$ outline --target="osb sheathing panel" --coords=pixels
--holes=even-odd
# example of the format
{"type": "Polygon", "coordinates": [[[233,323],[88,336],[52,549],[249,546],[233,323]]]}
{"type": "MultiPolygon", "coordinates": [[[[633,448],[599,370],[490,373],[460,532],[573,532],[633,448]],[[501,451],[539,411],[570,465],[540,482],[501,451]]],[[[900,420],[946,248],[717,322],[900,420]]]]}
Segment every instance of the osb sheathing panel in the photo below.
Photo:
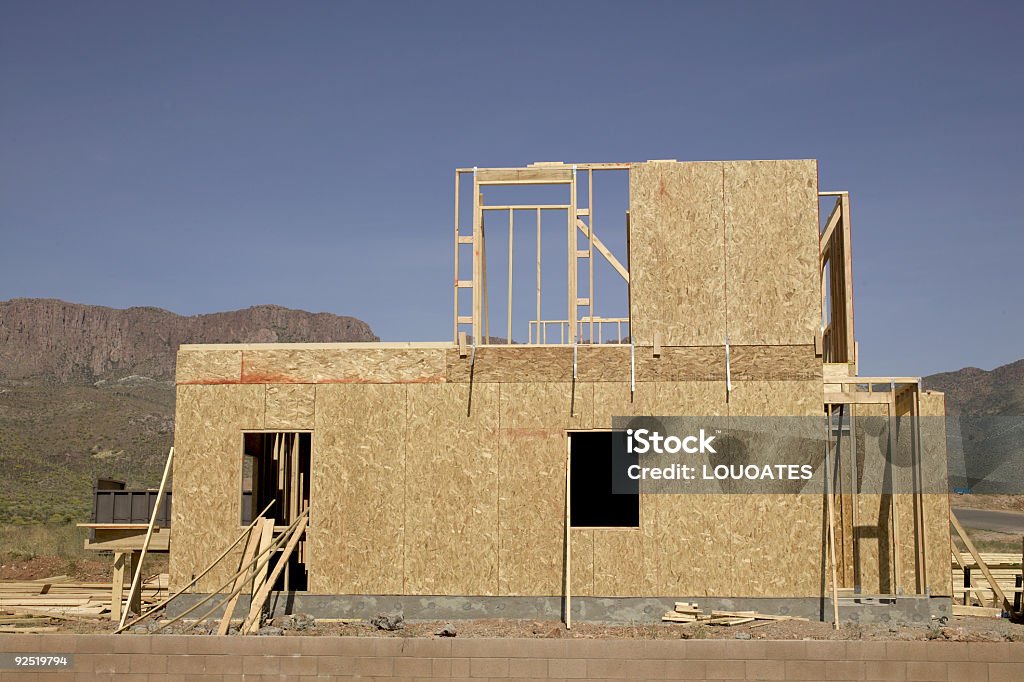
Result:
{"type": "Polygon", "coordinates": [[[815,160],[785,160],[781,161],[736,161],[723,163],[725,196],[727,326],[730,342],[737,345],[811,344],[820,321],[817,165],[815,160]]]}
{"type": "Polygon", "coordinates": [[[723,164],[715,162],[691,163],[649,162],[630,166],[630,280],[631,332],[634,342],[641,345],[652,345],[655,334],[660,333],[662,344],[671,346],[710,345],[723,344],[726,335],[725,246],[723,191],[723,164]]]}
{"type": "Polygon", "coordinates": [[[177,354],[176,367],[176,383],[181,384],[212,384],[237,383],[241,382],[242,350],[179,350],[177,354]]]}
{"type": "Polygon", "coordinates": [[[447,350],[447,382],[468,382],[472,371],[472,382],[488,383],[527,382],[556,382],[572,380],[572,347],[493,347],[477,347],[474,359],[471,351],[466,357],[460,358],[458,350],[447,350]]]}
{"type": "MultiPolygon", "coordinates": [[[[534,383],[572,381],[572,347],[513,347],[478,347],[474,363],[469,356],[461,359],[457,350],[448,350],[446,380],[450,382],[469,382],[471,367],[473,381],[487,383],[534,383]]],[[[715,346],[663,346],[658,357],[651,346],[639,346],[634,349],[635,382],[721,381],[726,379],[726,353],[724,344],[715,346]]],[[[813,345],[784,346],[730,346],[730,366],[733,380],[782,380],[821,379],[821,361],[815,358],[813,345]]],[[[630,382],[630,348],[622,346],[598,346],[582,345],[577,348],[577,382],[630,382]]]]}
{"type": "Polygon", "coordinates": [[[439,383],[445,380],[445,348],[419,348],[369,347],[371,348],[321,349],[300,348],[286,349],[244,350],[242,370],[242,383],[439,383]]]}
{"type": "MultiPolygon", "coordinates": [[[[641,526],[640,531],[595,530],[595,592],[596,596],[637,595],[684,595],[731,594],[733,575],[730,561],[721,561],[723,548],[730,547],[729,525],[721,522],[733,512],[726,496],[705,495],[645,494],[641,498],[641,526]]],[[[599,383],[594,386],[594,428],[611,428],[613,416],[649,415],[717,416],[727,414],[725,381],[680,383],[664,382],[638,384],[636,393],[631,397],[628,383],[599,383]]]]}
{"type": "Polygon", "coordinates": [[[594,555],[593,559],[594,591],[595,596],[631,596],[646,593],[645,577],[639,570],[644,564],[644,535],[640,529],[594,529],[594,555]]]}
{"type": "Polygon", "coordinates": [[[594,535],[596,531],[592,529],[577,528],[571,531],[572,546],[571,559],[571,590],[572,596],[592,596],[596,594],[594,590],[594,535]]]}
{"type": "Polygon", "coordinates": [[[265,428],[287,430],[310,429],[314,428],[314,414],[315,386],[310,384],[277,384],[266,386],[266,405],[265,428]]]}
{"type": "Polygon", "coordinates": [[[785,379],[792,380],[820,380],[822,376],[822,364],[820,358],[816,358],[813,344],[804,345],[756,346],[730,345],[730,370],[732,381],[785,379]]]}
{"type": "Polygon", "coordinates": [[[344,594],[401,594],[403,589],[403,542],[405,509],[404,480],[405,476],[407,385],[338,384],[316,386],[316,414],[311,469],[311,512],[308,551],[311,593],[344,594]]]}
{"type": "MultiPolygon", "coordinates": [[[[176,503],[172,506],[173,550],[170,555],[170,576],[172,588],[180,588],[205,569],[240,533],[242,430],[264,428],[264,386],[215,385],[186,385],[177,387],[175,447],[173,467],[173,486],[176,503]]],[[[242,547],[223,561],[198,583],[197,591],[209,591],[220,587],[234,572],[242,547]]]]}
{"type": "Polygon", "coordinates": [[[593,410],[593,385],[576,386],[575,416],[570,416],[572,385],[568,383],[524,384],[500,387],[499,540],[499,595],[559,595],[563,593],[565,486],[565,469],[567,458],[566,429],[591,429],[593,410]]]}
{"type": "Polygon", "coordinates": [[[925,391],[920,396],[921,419],[922,464],[927,470],[940,473],[939,481],[929,487],[924,499],[926,550],[926,564],[928,568],[928,583],[934,595],[951,595],[952,570],[949,556],[951,552],[950,543],[949,502],[948,494],[941,494],[940,489],[948,491],[948,473],[945,419],[946,412],[944,393],[925,391]]]}
{"type": "Polygon", "coordinates": [[[498,384],[473,384],[471,410],[468,384],[412,385],[408,387],[408,423],[405,437],[406,447],[405,509],[406,513],[405,554],[406,594],[432,594],[495,595],[498,589],[498,384]]]}
{"type": "MultiPolygon", "coordinates": [[[[729,509],[722,511],[722,518],[728,518],[731,534],[732,594],[738,596],[809,596],[822,594],[825,562],[825,506],[822,496],[809,494],[741,494],[713,496],[730,501],[729,509]],[[785,570],[765,572],[765,565],[786,566],[785,570]]],[[[821,385],[820,381],[734,381],[729,401],[729,416],[822,416],[821,385]]]]}

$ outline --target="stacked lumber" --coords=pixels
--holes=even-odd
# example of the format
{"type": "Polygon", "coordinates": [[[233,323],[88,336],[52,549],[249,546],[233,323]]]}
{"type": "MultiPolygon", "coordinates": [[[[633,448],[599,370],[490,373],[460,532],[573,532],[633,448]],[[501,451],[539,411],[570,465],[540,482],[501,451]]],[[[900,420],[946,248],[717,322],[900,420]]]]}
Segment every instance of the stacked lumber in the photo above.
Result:
{"type": "MultiPolygon", "coordinates": [[[[32,626],[32,623],[14,622],[54,618],[60,619],[97,618],[111,609],[112,583],[76,582],[65,576],[54,576],[49,578],[27,581],[0,581],[0,627],[32,626]]],[[[143,603],[154,603],[167,592],[168,576],[163,574],[152,577],[145,582],[142,597],[143,603]]]]}
{"type": "MultiPolygon", "coordinates": [[[[960,605],[969,607],[973,605],[1003,610],[998,597],[972,555],[966,552],[959,555],[959,562],[955,555],[952,570],[952,588],[955,601],[960,605]],[[965,568],[970,570],[970,584],[965,585],[965,568]]],[[[1021,574],[1021,555],[1013,553],[981,553],[980,557],[990,571],[997,584],[1011,601],[1024,588],[1016,586],[1021,574]]],[[[972,615],[981,615],[983,612],[972,612],[972,615]]],[[[965,611],[959,615],[969,615],[965,611]]]]}
{"type": "Polygon", "coordinates": [[[674,611],[666,612],[661,619],[665,622],[682,623],[698,623],[731,627],[761,621],[767,622],[792,620],[797,621],[809,621],[805,618],[792,616],[766,614],[754,611],[737,611],[713,610],[709,613],[705,613],[696,602],[675,602],[674,611]]]}

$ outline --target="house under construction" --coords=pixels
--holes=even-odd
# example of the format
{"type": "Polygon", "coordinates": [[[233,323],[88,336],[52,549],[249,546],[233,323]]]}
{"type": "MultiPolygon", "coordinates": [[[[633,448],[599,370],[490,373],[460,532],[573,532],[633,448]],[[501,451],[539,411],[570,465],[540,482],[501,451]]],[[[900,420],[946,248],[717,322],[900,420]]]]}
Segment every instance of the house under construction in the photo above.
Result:
{"type": "MultiPolygon", "coordinates": [[[[362,616],[401,607],[408,617],[492,616],[610,620],[656,620],[675,600],[691,598],[713,605],[761,605],[775,612],[831,617],[833,597],[852,615],[878,604],[923,614],[949,608],[951,581],[945,435],[939,425],[916,420],[880,433],[864,420],[944,415],[943,394],[923,391],[918,377],[859,377],[852,293],[850,201],[847,192],[820,192],[816,160],[538,164],[522,168],[469,168],[456,170],[452,339],[443,343],[253,344],[183,345],[178,352],[170,590],[188,586],[268,504],[268,540],[304,519],[274,587],[281,608],[334,616],[362,616]],[[755,493],[612,495],[600,482],[614,419],[655,415],[699,417],[815,417],[824,425],[819,459],[812,463],[826,482],[821,494],[755,493]],[[608,174],[628,182],[627,213],[601,214],[594,178],[608,174]],[[620,287],[621,314],[598,315],[602,284],[620,287]],[[906,486],[882,488],[864,484],[882,469],[906,486]],[[548,287],[552,266],[561,272],[557,288],[548,287]],[[553,234],[560,248],[546,248],[553,234]]],[[[229,581],[245,550],[244,542],[195,584],[195,593],[210,593],[229,581]]]]}

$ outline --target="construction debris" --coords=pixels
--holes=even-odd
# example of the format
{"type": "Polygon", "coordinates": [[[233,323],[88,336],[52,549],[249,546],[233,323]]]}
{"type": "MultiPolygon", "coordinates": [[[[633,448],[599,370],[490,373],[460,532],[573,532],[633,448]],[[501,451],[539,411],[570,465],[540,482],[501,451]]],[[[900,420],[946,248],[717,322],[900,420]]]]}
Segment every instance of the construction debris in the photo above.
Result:
{"type": "Polygon", "coordinates": [[[765,614],[754,611],[735,611],[713,610],[707,615],[696,602],[676,602],[674,611],[666,612],[662,618],[663,622],[684,623],[700,623],[708,625],[735,626],[753,623],[757,621],[808,621],[809,619],[801,617],[765,614]]]}
{"type": "MultiPolygon", "coordinates": [[[[61,575],[30,581],[0,581],[0,627],[5,632],[46,632],[57,628],[49,626],[52,621],[85,620],[94,620],[103,618],[111,612],[112,583],[74,582],[67,576],[61,575]]],[[[167,592],[168,574],[153,575],[142,583],[142,603],[155,604],[167,592]]]]}
{"type": "Polygon", "coordinates": [[[380,630],[393,631],[404,628],[404,617],[401,612],[381,614],[370,619],[370,624],[380,630]]]}

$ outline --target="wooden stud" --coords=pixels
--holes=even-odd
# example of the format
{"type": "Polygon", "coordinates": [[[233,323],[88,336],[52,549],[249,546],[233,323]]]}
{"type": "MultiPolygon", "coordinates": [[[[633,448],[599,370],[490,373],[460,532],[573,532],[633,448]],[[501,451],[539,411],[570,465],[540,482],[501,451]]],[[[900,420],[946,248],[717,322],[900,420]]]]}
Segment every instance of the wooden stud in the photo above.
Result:
{"type": "Polygon", "coordinates": [[[110,619],[120,623],[122,613],[125,571],[126,565],[126,552],[114,552],[112,583],[111,608],[110,619]]]}
{"type": "Polygon", "coordinates": [[[571,434],[566,433],[565,505],[564,523],[565,529],[565,561],[564,582],[565,604],[565,622],[567,631],[571,629],[571,530],[571,434]]]}
{"type": "Polygon", "coordinates": [[[832,448],[832,408],[828,407],[828,418],[826,429],[826,444],[824,466],[828,520],[828,538],[830,554],[832,593],[834,624],[834,629],[839,630],[838,595],[837,566],[835,533],[834,504],[832,486],[832,473],[829,463],[829,455],[832,448]]]}
{"type": "Polygon", "coordinates": [[[852,249],[849,193],[844,193],[841,197],[843,218],[842,245],[844,263],[843,264],[844,310],[843,310],[845,322],[844,328],[846,336],[845,346],[847,351],[846,361],[851,361],[856,350],[854,330],[854,307],[852,285],[853,280],[852,271],[852,249]]]}
{"type": "Polygon", "coordinates": [[[240,630],[241,633],[250,633],[255,631],[259,625],[260,615],[269,593],[284,567],[286,566],[306,527],[307,520],[304,516],[299,518],[298,525],[291,534],[291,535],[270,575],[253,597],[249,615],[240,630]]]}
{"type": "Polygon", "coordinates": [[[579,220],[575,217],[577,202],[576,170],[573,170],[570,188],[570,210],[568,214],[567,230],[568,246],[568,298],[567,333],[570,343],[576,343],[577,338],[577,325],[578,271],[576,255],[577,246],[576,231],[573,224],[579,220]]]}
{"type": "Polygon", "coordinates": [[[509,216],[508,247],[508,265],[507,282],[508,286],[507,305],[507,327],[506,342],[512,344],[513,298],[513,242],[514,220],[514,211],[510,209],[508,212],[509,216]]]}
{"type": "Polygon", "coordinates": [[[474,174],[473,215],[472,235],[473,239],[472,294],[472,304],[471,319],[473,344],[478,345],[480,341],[482,317],[481,298],[481,263],[482,259],[481,246],[481,230],[483,197],[479,190],[479,184],[474,174]]]}
{"type": "Polygon", "coordinates": [[[454,200],[454,231],[455,235],[454,254],[454,271],[455,289],[453,293],[454,302],[453,305],[453,315],[454,319],[453,330],[453,341],[457,341],[459,332],[458,328],[459,324],[459,280],[460,276],[459,265],[459,246],[461,242],[461,237],[459,231],[459,196],[460,174],[456,170],[455,175],[454,200]]]}
{"type": "Polygon", "coordinates": [[[459,350],[459,354],[460,358],[464,358],[468,356],[467,341],[467,337],[466,332],[459,332],[457,338],[459,350]]]}
{"type": "MultiPolygon", "coordinates": [[[[261,555],[267,552],[269,548],[273,546],[274,519],[272,518],[260,528],[260,535],[259,554],[261,555]]],[[[262,587],[267,578],[267,567],[265,563],[260,571],[256,571],[253,583],[253,593],[262,587]]]]}
{"type": "MultiPolygon", "coordinates": [[[[237,589],[237,593],[229,600],[225,609],[224,615],[218,628],[217,634],[222,636],[227,634],[230,626],[230,621],[240,595],[241,586],[252,578],[252,570],[244,571],[245,566],[251,568],[253,559],[260,544],[262,533],[262,527],[250,532],[248,541],[240,562],[236,580],[233,587],[233,591],[237,589]]],[[[264,519],[262,524],[273,523],[271,519],[264,519]]]]}
{"type": "Polygon", "coordinates": [[[591,228],[589,231],[587,255],[588,259],[589,291],[587,306],[591,317],[589,332],[589,339],[590,343],[594,343],[594,324],[593,319],[595,315],[594,300],[595,296],[594,283],[594,265],[593,252],[594,222],[593,203],[594,199],[593,188],[593,171],[588,169],[588,203],[587,214],[591,228]]]}
{"type": "Polygon", "coordinates": [[[660,357],[662,353],[662,337],[660,332],[655,332],[653,340],[653,357],[660,357]]]}
{"type": "Polygon", "coordinates": [[[538,207],[536,214],[537,250],[536,261],[536,312],[537,338],[535,343],[541,343],[541,272],[542,233],[541,226],[542,222],[541,211],[538,207]]]}
{"type": "Polygon", "coordinates": [[[587,225],[578,219],[576,223],[578,229],[582,232],[589,238],[592,238],[593,245],[624,280],[629,283],[629,273],[627,268],[622,265],[614,255],[607,247],[587,225]]]}
{"type": "MultiPolygon", "coordinates": [[[[893,561],[894,579],[894,594],[901,594],[901,582],[902,578],[901,567],[901,548],[899,528],[899,506],[897,500],[897,487],[895,483],[895,472],[892,479],[893,486],[890,492],[890,508],[892,527],[893,561]]],[[[892,460],[895,456],[895,440],[894,427],[895,407],[894,400],[887,405],[888,457],[887,467],[893,468],[892,460]]],[[[893,389],[890,394],[894,393],[893,389]]]]}

